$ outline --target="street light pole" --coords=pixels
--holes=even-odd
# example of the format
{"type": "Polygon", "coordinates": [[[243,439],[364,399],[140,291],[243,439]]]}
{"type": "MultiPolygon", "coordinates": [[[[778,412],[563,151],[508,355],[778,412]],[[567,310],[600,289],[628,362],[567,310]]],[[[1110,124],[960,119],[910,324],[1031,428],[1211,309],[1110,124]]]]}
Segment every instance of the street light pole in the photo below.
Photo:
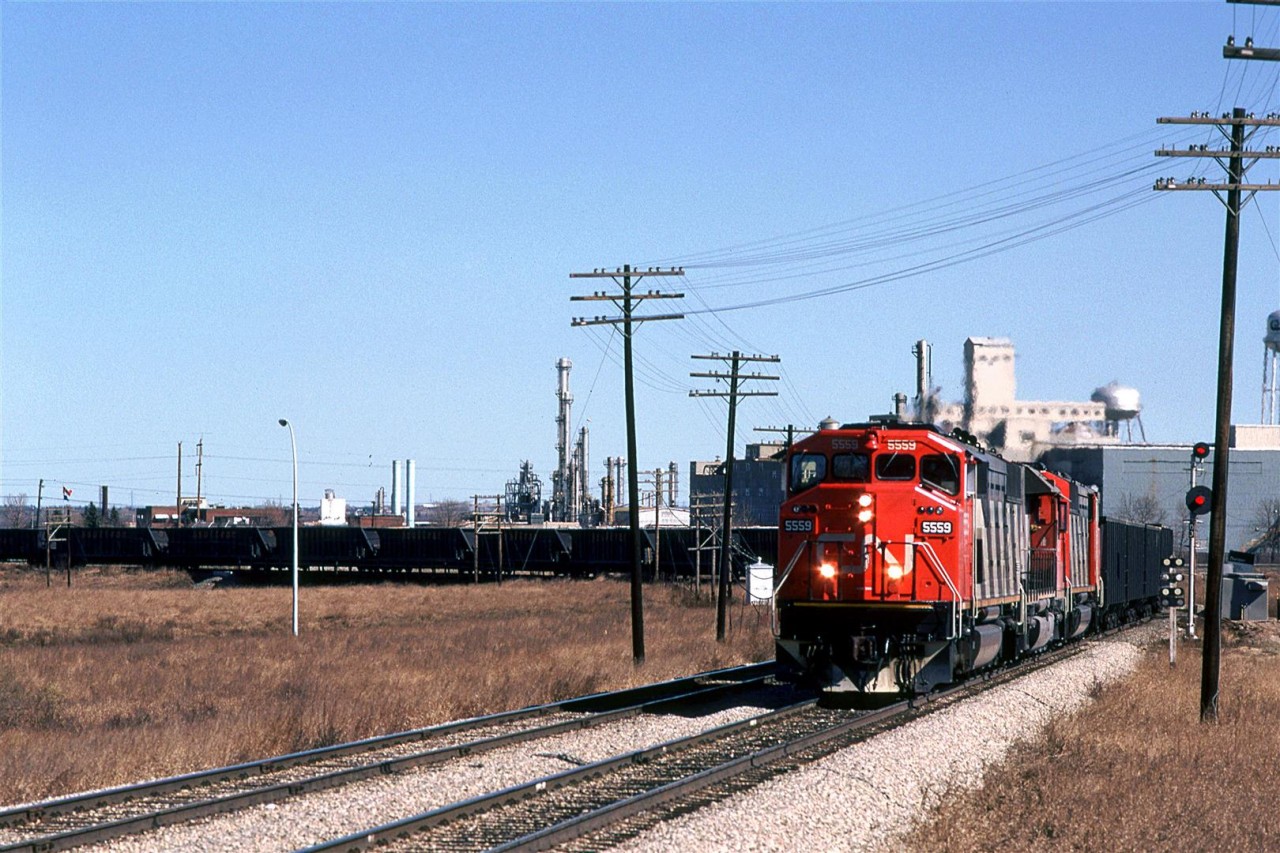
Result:
{"type": "Polygon", "coordinates": [[[298,475],[296,441],[293,426],[287,419],[281,418],[278,423],[289,430],[292,454],[293,468],[293,495],[291,567],[292,585],[292,632],[295,637],[299,635],[298,602],[298,475]]]}

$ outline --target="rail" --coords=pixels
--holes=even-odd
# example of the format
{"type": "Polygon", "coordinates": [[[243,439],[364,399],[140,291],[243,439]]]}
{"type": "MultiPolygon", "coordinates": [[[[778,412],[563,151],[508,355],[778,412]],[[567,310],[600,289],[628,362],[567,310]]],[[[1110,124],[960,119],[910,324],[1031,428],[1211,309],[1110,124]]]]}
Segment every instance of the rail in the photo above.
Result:
{"type": "Polygon", "coordinates": [[[888,726],[916,718],[1076,654],[1080,648],[1055,651],[1017,667],[935,693],[924,704],[904,700],[873,712],[839,713],[815,707],[812,699],[749,719],[529,781],[363,830],[307,848],[304,853],[336,850],[397,849],[485,849],[495,851],[545,850],[577,840],[581,849],[606,849],[668,818],[688,812],[876,734],[888,726]]]}
{"type": "Polygon", "coordinates": [[[763,683],[776,670],[773,662],[717,670],[616,692],[597,694],[415,730],[138,784],[29,804],[0,811],[0,827],[13,827],[24,837],[0,844],[0,851],[55,851],[279,800],[364,779],[486,751],[514,743],[593,726],[668,706],[712,699],[723,694],[763,683]],[[438,736],[531,720],[537,723],[553,714],[586,714],[417,752],[375,755],[376,750],[393,748],[438,736]],[[321,762],[359,755],[354,765],[320,768],[321,762]],[[129,803],[132,816],[121,817],[117,807],[129,803]],[[294,775],[280,776],[292,768],[294,775]],[[111,814],[95,818],[94,812],[111,814]]]}

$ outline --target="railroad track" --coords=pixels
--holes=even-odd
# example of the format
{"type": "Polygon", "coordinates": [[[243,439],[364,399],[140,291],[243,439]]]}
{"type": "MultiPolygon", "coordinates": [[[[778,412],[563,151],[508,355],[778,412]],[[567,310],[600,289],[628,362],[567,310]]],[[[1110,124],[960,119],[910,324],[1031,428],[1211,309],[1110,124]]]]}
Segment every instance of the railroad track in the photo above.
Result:
{"type": "Polygon", "coordinates": [[[56,851],[281,800],[374,777],[438,763],[519,743],[663,710],[696,705],[713,706],[731,695],[763,686],[775,670],[772,662],[711,672],[627,690],[599,694],[221,768],[0,810],[0,851],[56,851]]]}
{"type": "Polygon", "coordinates": [[[578,841],[582,849],[596,850],[613,845],[667,818],[723,798],[940,707],[1059,662],[1082,651],[1085,644],[1076,644],[984,678],[935,693],[923,701],[902,701],[872,712],[821,708],[813,698],[762,715],[499,790],[309,847],[305,852],[378,850],[485,851],[545,850],[578,841]]]}

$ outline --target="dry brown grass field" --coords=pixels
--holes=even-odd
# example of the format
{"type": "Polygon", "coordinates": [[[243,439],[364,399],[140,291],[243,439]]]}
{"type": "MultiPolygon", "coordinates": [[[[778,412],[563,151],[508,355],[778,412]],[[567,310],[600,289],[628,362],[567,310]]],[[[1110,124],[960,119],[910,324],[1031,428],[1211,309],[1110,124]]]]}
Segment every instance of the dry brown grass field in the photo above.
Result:
{"type": "MultiPolygon", "coordinates": [[[[78,574],[71,590],[30,570],[0,567],[0,803],[10,803],[217,765],[766,658],[773,653],[768,624],[759,610],[736,606],[729,644],[714,642],[714,609],[677,588],[646,586],[647,663],[637,669],[631,665],[628,586],[618,581],[530,581],[478,587],[377,586],[306,588],[301,593],[301,638],[289,636],[289,589],[193,589],[185,574],[92,569],[78,574]]],[[[953,853],[1020,846],[1064,850],[1278,850],[1280,827],[1270,803],[1280,782],[1280,624],[1228,625],[1224,640],[1220,722],[1199,724],[1199,646],[1182,642],[1177,668],[1169,668],[1165,643],[1153,646],[1136,678],[1102,690],[1086,711],[1060,721],[988,774],[984,788],[953,794],[935,819],[902,843],[902,849],[953,853]]],[[[1271,576],[1273,615],[1280,581],[1271,576]]]]}
{"type": "Polygon", "coordinates": [[[184,573],[93,570],[78,571],[69,590],[58,575],[47,589],[43,572],[0,566],[0,805],[220,765],[769,658],[773,648],[766,613],[734,604],[729,642],[716,643],[714,608],[680,588],[646,586],[646,662],[638,668],[631,663],[629,585],[616,581],[525,581],[477,587],[398,585],[302,588],[300,596],[300,637],[290,636],[290,589],[194,589],[184,573]]]}
{"type": "MultiPolygon", "coordinates": [[[[951,795],[935,818],[912,835],[901,849],[945,853],[1001,849],[1096,851],[1280,851],[1280,824],[1274,805],[1280,779],[1280,624],[1274,620],[1264,623],[1224,623],[1220,676],[1219,718],[1216,724],[1199,723],[1201,660],[1199,643],[1180,642],[1176,668],[1170,668],[1167,640],[1152,647],[1134,678],[1104,689],[1086,709],[1051,726],[1038,740],[1018,748],[1002,767],[989,770],[983,788],[951,795]]],[[[1274,617],[1280,577],[1270,574],[1271,613],[1274,617]]]]}

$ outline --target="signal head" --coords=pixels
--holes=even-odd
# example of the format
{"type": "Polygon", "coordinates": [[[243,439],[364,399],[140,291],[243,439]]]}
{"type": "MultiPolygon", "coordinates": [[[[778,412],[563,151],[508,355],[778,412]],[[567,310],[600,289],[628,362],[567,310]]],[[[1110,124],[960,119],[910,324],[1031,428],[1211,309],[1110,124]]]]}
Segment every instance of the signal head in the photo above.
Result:
{"type": "Polygon", "coordinates": [[[1185,502],[1187,507],[1194,516],[1209,512],[1212,508],[1212,490],[1205,486],[1195,486],[1186,493],[1185,502]]]}
{"type": "Polygon", "coordinates": [[[1192,452],[1192,456],[1193,462],[1202,462],[1207,459],[1210,454],[1212,449],[1211,445],[1205,442],[1199,442],[1193,445],[1192,452]]]}

